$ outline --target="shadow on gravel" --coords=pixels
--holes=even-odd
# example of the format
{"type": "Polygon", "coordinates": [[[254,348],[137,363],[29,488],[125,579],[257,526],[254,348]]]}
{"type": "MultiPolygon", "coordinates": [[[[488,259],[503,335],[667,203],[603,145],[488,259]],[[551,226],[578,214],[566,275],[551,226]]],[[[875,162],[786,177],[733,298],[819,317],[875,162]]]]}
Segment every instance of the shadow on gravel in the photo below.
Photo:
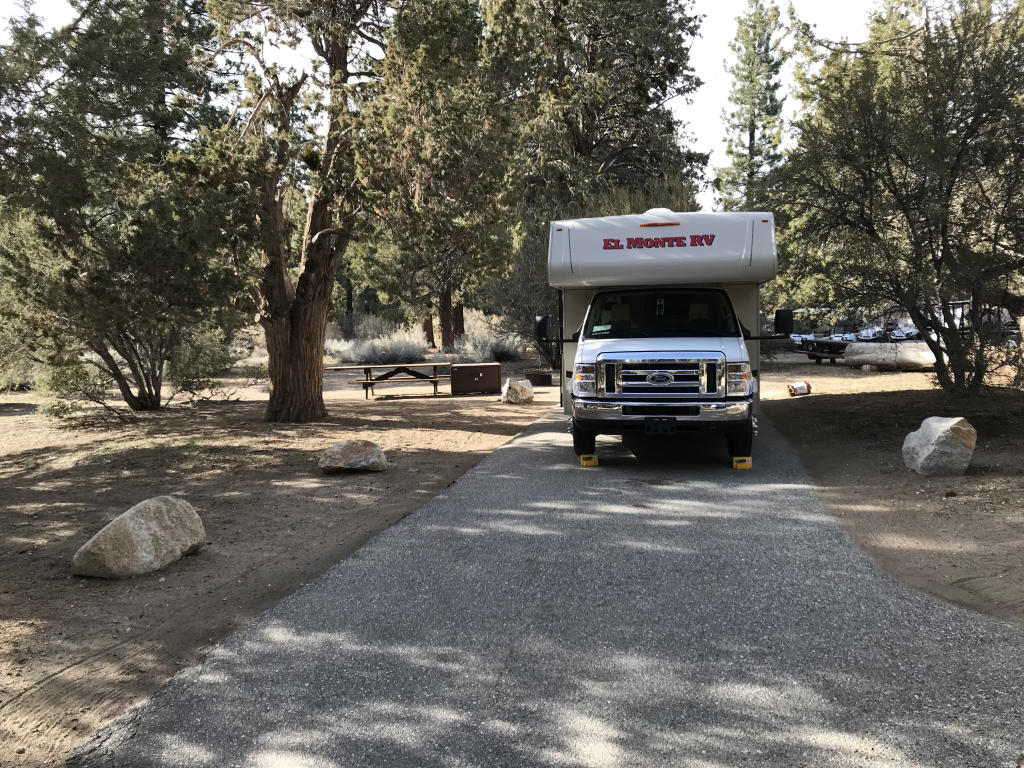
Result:
{"type": "Polygon", "coordinates": [[[69,766],[252,766],[256,768],[370,766],[694,766],[989,766],[1005,764],[1020,751],[1021,631],[974,617],[897,587],[855,552],[794,469],[787,449],[774,437],[752,472],[732,473],[711,450],[673,466],[638,461],[611,443],[599,446],[603,465],[597,470],[567,467],[567,448],[536,432],[481,465],[440,502],[429,505],[213,652],[201,666],[178,677],[141,710],[80,749],[69,766]]]}

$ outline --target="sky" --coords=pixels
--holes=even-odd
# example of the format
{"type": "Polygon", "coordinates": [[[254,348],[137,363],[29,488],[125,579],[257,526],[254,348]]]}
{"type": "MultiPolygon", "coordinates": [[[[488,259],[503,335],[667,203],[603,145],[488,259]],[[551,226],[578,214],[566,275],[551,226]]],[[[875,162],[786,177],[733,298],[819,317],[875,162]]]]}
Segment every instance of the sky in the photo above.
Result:
{"type": "MultiPolygon", "coordinates": [[[[691,48],[691,62],[697,74],[705,82],[687,103],[681,99],[674,100],[671,105],[676,116],[687,124],[689,132],[694,138],[693,149],[711,153],[709,177],[726,162],[722,114],[729,108],[728,95],[732,81],[726,70],[727,60],[731,55],[729,44],[735,36],[737,19],[747,7],[747,0],[695,0],[694,11],[703,16],[700,35],[691,48]]],[[[835,40],[845,38],[853,43],[865,39],[869,12],[878,4],[876,0],[790,0],[799,18],[814,26],[819,37],[835,40]]],[[[40,16],[56,24],[70,19],[70,8],[65,0],[36,0],[35,9],[40,16]]],[[[714,195],[709,191],[703,191],[698,198],[703,208],[711,210],[714,204],[714,195]]],[[[11,10],[4,8],[0,13],[0,22],[4,27],[11,10]]],[[[791,118],[794,105],[790,99],[787,117],[791,118]]],[[[9,6],[13,0],[0,0],[0,5],[9,6]]],[[[671,201],[665,201],[666,207],[674,207],[671,201]]],[[[7,36],[0,30],[0,41],[7,36]]],[[[779,2],[784,9],[787,2],[779,2]]]]}

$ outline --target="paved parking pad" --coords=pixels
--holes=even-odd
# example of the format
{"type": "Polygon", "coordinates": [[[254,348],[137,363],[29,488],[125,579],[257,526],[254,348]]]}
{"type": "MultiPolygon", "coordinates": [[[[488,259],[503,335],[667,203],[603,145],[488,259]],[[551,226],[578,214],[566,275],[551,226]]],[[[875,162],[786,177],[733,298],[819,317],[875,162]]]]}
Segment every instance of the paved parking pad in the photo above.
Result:
{"type": "Polygon", "coordinates": [[[560,416],[551,416],[487,458],[444,493],[216,648],[202,664],[178,675],[145,704],[79,747],[68,766],[304,768],[526,766],[690,766],[697,768],[736,766],[1015,766],[1024,749],[1024,629],[953,607],[896,584],[859,553],[816,497],[789,449],[770,429],[760,437],[753,471],[731,471],[717,441],[700,441],[684,456],[637,460],[615,442],[599,442],[600,467],[578,467],[560,416]]]}

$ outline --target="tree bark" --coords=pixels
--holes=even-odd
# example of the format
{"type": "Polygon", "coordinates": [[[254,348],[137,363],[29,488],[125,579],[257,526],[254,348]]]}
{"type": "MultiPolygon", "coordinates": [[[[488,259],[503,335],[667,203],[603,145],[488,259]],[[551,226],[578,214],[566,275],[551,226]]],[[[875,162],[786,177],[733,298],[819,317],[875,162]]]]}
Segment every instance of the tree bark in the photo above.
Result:
{"type": "MultiPolygon", "coordinates": [[[[278,348],[278,378],[272,380],[271,392],[265,416],[266,421],[301,423],[321,419],[327,416],[322,394],[323,380],[323,348],[329,304],[318,302],[295,302],[288,323],[283,327],[275,328],[273,336],[278,348]]],[[[268,351],[273,359],[275,353],[270,350],[271,334],[267,333],[268,351]]]]}
{"type": "Polygon", "coordinates": [[[275,328],[274,349],[268,332],[268,353],[273,361],[276,352],[278,359],[271,367],[271,392],[265,415],[267,421],[301,423],[322,419],[328,414],[323,401],[323,348],[337,262],[347,247],[349,238],[348,227],[334,228],[330,201],[321,198],[313,201],[310,207],[303,247],[304,256],[299,277],[285,317],[285,328],[275,328]],[[331,234],[318,234],[330,230],[331,234]]]}
{"type": "Polygon", "coordinates": [[[345,340],[351,340],[354,336],[354,289],[353,284],[350,278],[346,275],[345,280],[345,309],[342,327],[342,335],[345,340]]]}
{"type": "Polygon", "coordinates": [[[446,285],[441,292],[438,305],[441,336],[441,341],[442,351],[447,353],[454,351],[454,335],[453,316],[452,291],[450,286],[446,285]]]}
{"type": "Polygon", "coordinates": [[[465,328],[464,305],[461,301],[453,306],[453,333],[456,340],[463,338],[466,333],[465,328]]]}
{"type": "Polygon", "coordinates": [[[433,319],[431,314],[429,311],[423,320],[422,325],[423,332],[429,347],[436,348],[436,344],[433,326],[433,319]]]}

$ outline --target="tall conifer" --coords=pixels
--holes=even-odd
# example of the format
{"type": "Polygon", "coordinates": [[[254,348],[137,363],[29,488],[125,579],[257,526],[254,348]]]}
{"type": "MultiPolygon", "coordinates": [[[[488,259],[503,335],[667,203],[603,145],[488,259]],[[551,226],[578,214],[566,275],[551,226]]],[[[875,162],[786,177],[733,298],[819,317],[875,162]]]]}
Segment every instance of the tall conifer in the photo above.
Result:
{"type": "Polygon", "coordinates": [[[734,108],[725,117],[728,130],[727,154],[730,164],[719,170],[716,184],[723,207],[729,210],[754,210],[768,207],[768,181],[770,173],[781,161],[780,145],[782,136],[781,116],[784,99],[779,93],[780,85],[779,75],[787,55],[782,47],[783,31],[778,8],[774,3],[761,0],[748,0],[747,12],[738,18],[736,37],[729,46],[736,59],[728,69],[734,80],[729,99],[734,108]]]}

